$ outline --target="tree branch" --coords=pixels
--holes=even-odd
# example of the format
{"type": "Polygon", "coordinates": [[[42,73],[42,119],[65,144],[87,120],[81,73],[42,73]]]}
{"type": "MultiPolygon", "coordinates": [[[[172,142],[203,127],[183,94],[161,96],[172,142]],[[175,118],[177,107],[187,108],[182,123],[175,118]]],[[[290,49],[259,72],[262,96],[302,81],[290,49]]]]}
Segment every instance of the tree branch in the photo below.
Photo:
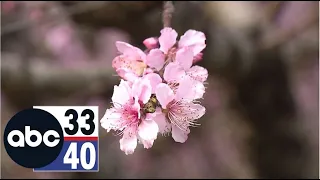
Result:
{"type": "Polygon", "coordinates": [[[44,61],[31,61],[29,72],[31,76],[27,79],[21,71],[21,65],[22,61],[17,57],[7,54],[3,54],[2,57],[1,69],[2,73],[2,89],[7,92],[23,93],[26,87],[31,87],[37,91],[37,93],[42,93],[51,94],[54,96],[68,96],[69,94],[73,94],[80,91],[92,94],[98,94],[105,91],[106,89],[111,88],[119,81],[113,75],[113,69],[98,64],[81,66],[77,68],[68,68],[49,64],[44,61]]]}
{"type": "Polygon", "coordinates": [[[162,16],[163,26],[166,27],[170,27],[171,25],[172,13],[173,15],[174,10],[174,6],[172,2],[173,1],[165,1],[163,7],[163,18],[162,16]]]}
{"type": "Polygon", "coordinates": [[[263,49],[269,49],[279,47],[284,44],[295,38],[299,35],[307,30],[312,27],[318,24],[319,19],[318,12],[318,8],[308,8],[307,12],[310,16],[307,18],[289,29],[289,28],[284,29],[277,26],[277,24],[272,20],[274,20],[281,9],[282,8],[284,8],[285,2],[277,3],[278,2],[276,2],[270,3],[268,10],[265,10],[266,19],[269,19],[268,24],[266,24],[266,29],[261,39],[260,44],[260,48],[263,49]],[[278,7],[272,11],[271,7],[275,6],[278,5],[278,7]],[[282,7],[280,6],[279,5],[282,5],[282,7]]]}
{"type": "Polygon", "coordinates": [[[319,19],[317,15],[315,13],[315,15],[305,21],[304,21],[299,24],[288,30],[284,31],[281,29],[276,27],[272,27],[273,30],[269,30],[262,39],[262,41],[260,42],[262,50],[263,49],[268,49],[278,47],[286,43],[290,40],[294,38],[310,28],[311,27],[312,27],[318,23],[319,19]]]}
{"type": "MultiPolygon", "coordinates": [[[[65,15],[71,16],[73,20],[78,23],[84,25],[102,27],[106,26],[110,26],[121,27],[122,24],[132,23],[136,22],[132,20],[132,18],[137,19],[141,18],[145,13],[161,6],[161,2],[155,1],[146,1],[126,2],[110,1],[100,2],[96,1],[92,2],[84,2],[62,1],[63,4],[71,3],[72,5],[68,6],[66,10],[67,14],[65,15]],[[91,18],[94,17],[94,19],[91,18]]],[[[3,27],[1,31],[1,36],[10,33],[16,32],[22,30],[26,28],[30,22],[30,20],[23,21],[19,21],[5,25],[3,27]]],[[[52,15],[54,16],[48,17],[47,21],[53,21],[57,20],[56,15],[52,15]]]]}

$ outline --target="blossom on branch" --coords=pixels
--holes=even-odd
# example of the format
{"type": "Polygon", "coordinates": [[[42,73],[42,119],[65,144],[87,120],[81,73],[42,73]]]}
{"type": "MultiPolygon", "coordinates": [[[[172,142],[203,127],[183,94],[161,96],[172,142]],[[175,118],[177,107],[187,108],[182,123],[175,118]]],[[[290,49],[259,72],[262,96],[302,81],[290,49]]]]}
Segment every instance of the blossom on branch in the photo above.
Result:
{"type": "Polygon", "coordinates": [[[151,148],[158,135],[166,135],[171,133],[172,138],[177,142],[184,143],[187,139],[190,132],[190,127],[200,125],[196,122],[205,114],[206,110],[199,102],[205,92],[205,83],[208,77],[208,72],[205,68],[193,64],[202,59],[202,51],[206,46],[205,42],[206,38],[204,33],[194,30],[189,30],[177,40],[178,34],[173,28],[165,27],[160,32],[160,38],[151,37],[142,42],[148,50],[144,51],[127,43],[118,41],[116,42],[116,46],[120,54],[113,59],[112,66],[116,71],[118,75],[122,78],[119,85],[114,87],[114,92],[112,98],[113,107],[107,109],[104,116],[101,120],[101,124],[108,132],[111,130],[117,131],[123,136],[120,140],[120,149],[127,154],[132,154],[135,150],[139,141],[146,148],[151,148]]]}

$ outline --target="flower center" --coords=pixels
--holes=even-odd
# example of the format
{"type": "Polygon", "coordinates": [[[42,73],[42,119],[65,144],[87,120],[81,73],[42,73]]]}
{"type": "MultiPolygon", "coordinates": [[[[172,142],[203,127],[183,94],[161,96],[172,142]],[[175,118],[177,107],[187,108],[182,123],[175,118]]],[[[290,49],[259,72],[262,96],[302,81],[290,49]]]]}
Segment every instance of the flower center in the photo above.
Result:
{"type": "Polygon", "coordinates": [[[126,106],[123,112],[123,117],[130,123],[138,123],[139,119],[138,116],[138,112],[131,107],[127,106],[127,108],[126,106]]]}
{"type": "Polygon", "coordinates": [[[153,94],[150,98],[148,102],[145,104],[144,104],[142,109],[144,113],[154,113],[156,110],[157,105],[158,107],[158,100],[157,100],[155,95],[153,94]]]}
{"type": "Polygon", "coordinates": [[[166,58],[167,62],[173,62],[175,59],[176,54],[177,50],[177,48],[176,47],[172,47],[171,50],[170,48],[166,56],[166,58]]]}
{"type": "Polygon", "coordinates": [[[139,76],[142,76],[144,71],[144,69],[148,66],[143,62],[139,61],[137,62],[136,63],[136,67],[134,69],[135,73],[139,76]]]}
{"type": "Polygon", "coordinates": [[[168,82],[168,85],[173,91],[175,95],[179,86],[179,83],[175,82],[168,82]]]}

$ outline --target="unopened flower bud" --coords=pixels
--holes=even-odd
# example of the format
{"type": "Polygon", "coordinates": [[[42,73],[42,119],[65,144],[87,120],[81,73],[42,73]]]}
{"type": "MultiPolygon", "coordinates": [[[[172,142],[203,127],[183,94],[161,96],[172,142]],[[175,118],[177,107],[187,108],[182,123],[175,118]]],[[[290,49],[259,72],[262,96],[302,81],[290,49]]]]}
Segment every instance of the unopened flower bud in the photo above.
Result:
{"type": "Polygon", "coordinates": [[[148,38],[143,41],[143,43],[148,49],[152,49],[157,47],[158,45],[158,39],[154,37],[149,37],[151,38],[148,38]]]}

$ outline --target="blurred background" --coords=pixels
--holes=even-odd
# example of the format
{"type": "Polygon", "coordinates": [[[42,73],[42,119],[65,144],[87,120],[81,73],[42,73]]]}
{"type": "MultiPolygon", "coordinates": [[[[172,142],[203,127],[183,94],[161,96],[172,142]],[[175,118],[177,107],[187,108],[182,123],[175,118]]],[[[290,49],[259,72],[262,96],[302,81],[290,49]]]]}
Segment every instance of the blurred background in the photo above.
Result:
{"type": "MultiPolygon", "coordinates": [[[[318,120],[319,80],[319,6],[318,2],[297,1],[247,2],[182,1],[173,3],[175,8],[171,24],[181,36],[188,28],[204,32],[207,38],[203,59],[198,64],[208,69],[209,73],[208,83],[205,95],[202,101],[208,112],[200,120],[201,126],[192,130],[185,144],[175,143],[171,137],[157,139],[153,148],[146,150],[140,144],[134,154],[127,156],[119,149],[119,137],[107,132],[100,127],[100,171],[96,173],[36,173],[15,164],[8,156],[3,147],[1,152],[2,178],[66,178],[70,179],[115,178],[318,178],[319,170],[318,120]]],[[[163,25],[162,21],[163,1],[134,1],[130,2],[102,1],[75,1],[47,2],[1,1],[1,119],[2,131],[8,121],[16,112],[34,105],[89,105],[100,106],[100,119],[109,105],[114,85],[120,82],[111,66],[112,59],[117,55],[115,41],[125,41],[144,50],[142,41],[148,37],[159,36],[163,25]]]]}

